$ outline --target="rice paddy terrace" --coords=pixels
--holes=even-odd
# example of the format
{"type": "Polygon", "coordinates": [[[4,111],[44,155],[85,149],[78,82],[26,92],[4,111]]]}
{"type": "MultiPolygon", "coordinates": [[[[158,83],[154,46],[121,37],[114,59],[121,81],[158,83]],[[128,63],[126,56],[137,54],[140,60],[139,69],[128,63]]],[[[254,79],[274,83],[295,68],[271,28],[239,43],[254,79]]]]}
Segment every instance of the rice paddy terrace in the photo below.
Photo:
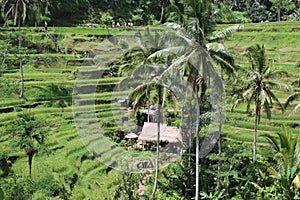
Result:
{"type": "MultiPolygon", "coordinates": [[[[79,74],[90,76],[95,74],[95,70],[101,73],[101,78],[97,77],[81,81],[79,90],[85,90],[96,83],[95,91],[95,98],[83,93],[80,97],[83,104],[94,99],[95,103],[94,109],[98,120],[97,125],[103,129],[106,134],[117,141],[121,131],[127,131],[131,129],[131,125],[127,126],[128,130],[123,130],[115,123],[113,113],[118,99],[113,95],[115,87],[122,79],[115,74],[111,74],[112,69],[108,67],[99,67],[94,62],[94,55],[85,54],[96,48],[109,35],[119,34],[130,35],[135,31],[109,31],[105,29],[71,28],[57,27],[49,31],[57,40],[56,42],[45,33],[33,28],[22,28],[25,51],[24,56],[25,98],[19,98],[20,78],[17,55],[7,41],[17,43],[16,29],[1,29],[0,37],[4,42],[0,45],[8,50],[3,51],[3,58],[8,59],[1,65],[0,81],[0,156],[7,156],[13,172],[21,183],[25,182],[29,172],[26,154],[17,147],[7,131],[18,119],[21,112],[28,111],[37,118],[42,119],[51,127],[44,142],[50,154],[39,153],[34,157],[32,177],[35,181],[35,188],[34,199],[56,198],[61,195],[61,191],[66,191],[71,199],[91,199],[98,196],[109,199],[114,195],[122,175],[117,170],[112,170],[98,160],[92,153],[87,150],[78,134],[74,120],[74,111],[72,107],[72,97],[74,85],[79,83],[77,78],[79,74]],[[54,194],[45,194],[47,187],[54,194]],[[10,63],[15,67],[6,66],[5,62],[10,63]]],[[[276,78],[283,83],[290,83],[300,76],[300,68],[295,66],[299,62],[300,48],[300,23],[263,23],[261,24],[246,24],[244,29],[234,34],[225,45],[236,53],[238,63],[244,68],[247,64],[245,58],[241,55],[249,45],[257,43],[266,45],[267,55],[274,68],[287,70],[290,76],[276,78]]],[[[228,96],[227,115],[226,122],[223,129],[224,138],[235,142],[252,144],[253,136],[253,130],[254,116],[246,113],[245,105],[241,105],[236,111],[230,113],[230,108],[233,102],[232,96],[228,96]]],[[[268,120],[264,113],[257,133],[268,133],[272,134],[282,131],[282,125],[287,126],[292,133],[299,134],[300,114],[289,115],[290,109],[300,101],[299,99],[283,114],[275,107],[273,108],[272,119],[268,120]]],[[[276,90],[276,93],[283,102],[292,91],[276,90]]],[[[113,56],[113,50],[96,55],[103,59],[107,56],[113,56]]],[[[266,144],[264,138],[258,137],[259,143],[262,147],[266,144]]],[[[225,24],[217,27],[224,28],[225,24]]],[[[122,90],[118,95],[123,96],[122,90]]]]}

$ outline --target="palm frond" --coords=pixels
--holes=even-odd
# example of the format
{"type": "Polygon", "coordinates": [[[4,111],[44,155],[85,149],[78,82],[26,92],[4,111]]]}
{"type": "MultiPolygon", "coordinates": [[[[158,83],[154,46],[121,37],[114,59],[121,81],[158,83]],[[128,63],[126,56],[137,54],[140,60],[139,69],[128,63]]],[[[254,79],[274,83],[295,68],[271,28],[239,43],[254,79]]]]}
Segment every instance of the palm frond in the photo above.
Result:
{"type": "Polygon", "coordinates": [[[169,23],[165,23],[166,26],[171,28],[176,31],[181,29],[182,28],[181,25],[180,25],[176,23],[172,23],[168,22],[169,23]]]}
{"type": "Polygon", "coordinates": [[[299,166],[300,162],[300,141],[299,134],[296,140],[295,150],[294,152],[293,161],[296,166],[299,166]]]}
{"type": "Polygon", "coordinates": [[[286,149],[288,153],[290,148],[289,133],[286,131],[281,132],[276,134],[279,136],[280,146],[281,144],[281,149],[286,149]]]}
{"type": "Polygon", "coordinates": [[[118,74],[122,76],[127,74],[133,70],[136,66],[131,63],[126,63],[119,66],[118,74]]]}
{"type": "Polygon", "coordinates": [[[156,51],[156,52],[151,54],[147,59],[160,58],[165,57],[171,55],[180,55],[184,52],[186,51],[186,47],[182,46],[179,46],[175,47],[171,47],[156,51]]]}
{"type": "Polygon", "coordinates": [[[231,77],[235,78],[236,76],[236,71],[234,65],[232,65],[225,60],[218,56],[214,55],[211,56],[214,61],[220,66],[222,70],[224,70],[226,74],[230,77],[231,77]]]}
{"type": "Polygon", "coordinates": [[[267,141],[269,143],[276,153],[278,153],[280,151],[280,147],[278,143],[276,138],[275,137],[268,134],[262,134],[261,137],[265,138],[267,141]]]}
{"type": "Polygon", "coordinates": [[[295,114],[300,108],[300,102],[299,104],[295,106],[295,107],[290,114],[291,115],[295,114]]]}
{"type": "Polygon", "coordinates": [[[178,72],[183,75],[184,75],[185,68],[184,70],[185,65],[182,63],[184,63],[188,62],[189,58],[193,53],[195,50],[191,52],[187,52],[178,58],[173,61],[171,65],[165,70],[164,71],[160,76],[161,79],[165,76],[171,73],[171,74],[174,73],[178,72]]]}
{"type": "Polygon", "coordinates": [[[244,101],[244,98],[240,98],[236,100],[233,105],[231,109],[231,112],[233,112],[233,111],[240,103],[244,101]]]}
{"type": "Polygon", "coordinates": [[[268,84],[271,88],[278,89],[283,89],[287,91],[291,89],[291,86],[283,83],[280,83],[269,80],[263,80],[263,83],[268,84]]]}
{"type": "Polygon", "coordinates": [[[270,106],[268,100],[265,100],[263,103],[265,111],[267,115],[267,117],[270,121],[271,117],[271,111],[270,106]]]}
{"type": "Polygon", "coordinates": [[[209,55],[217,55],[227,62],[232,65],[234,65],[234,59],[232,54],[226,50],[225,46],[224,45],[211,43],[212,44],[207,44],[206,47],[208,51],[209,55]]]}
{"type": "Polygon", "coordinates": [[[284,107],[280,101],[277,97],[270,89],[266,88],[263,89],[267,92],[268,96],[272,97],[270,98],[276,101],[282,112],[284,109],[284,107]]]}
{"type": "MultiPolygon", "coordinates": [[[[244,92],[242,96],[244,97],[242,98],[246,98],[251,94],[254,94],[252,87],[249,88],[244,92]]],[[[252,96],[254,95],[250,95],[252,96]]],[[[250,97],[250,99],[251,99],[251,98],[250,97]]]]}
{"type": "MultiPolygon", "coordinates": [[[[249,99],[247,99],[247,104],[246,111],[249,113],[252,111],[250,110],[251,104],[253,100],[256,96],[256,92],[252,92],[254,93],[251,93],[251,95],[249,99]]],[[[260,117],[259,115],[258,117],[260,117]]],[[[259,120],[258,121],[259,123],[259,120]]]]}
{"type": "Polygon", "coordinates": [[[299,78],[295,80],[290,84],[295,87],[300,87],[300,78],[299,78]]]}
{"type": "Polygon", "coordinates": [[[300,92],[295,92],[295,93],[291,95],[287,98],[285,102],[284,107],[286,109],[290,103],[291,103],[295,100],[299,98],[300,98],[300,92]]]}
{"type": "Polygon", "coordinates": [[[263,73],[265,74],[265,78],[269,78],[280,77],[288,77],[289,75],[289,73],[287,71],[283,70],[274,70],[276,71],[271,70],[267,73],[263,73]]]}
{"type": "Polygon", "coordinates": [[[228,39],[233,33],[240,29],[242,29],[245,27],[242,25],[234,25],[236,26],[232,26],[218,33],[214,36],[208,39],[208,41],[213,42],[219,42],[219,41],[228,39]]]}

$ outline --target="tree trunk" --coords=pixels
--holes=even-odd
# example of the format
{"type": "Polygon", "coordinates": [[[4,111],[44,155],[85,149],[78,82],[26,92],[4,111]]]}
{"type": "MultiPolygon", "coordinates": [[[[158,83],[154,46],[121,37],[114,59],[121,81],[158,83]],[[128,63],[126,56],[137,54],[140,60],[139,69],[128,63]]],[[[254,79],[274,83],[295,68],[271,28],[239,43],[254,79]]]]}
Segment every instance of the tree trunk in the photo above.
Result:
{"type": "Polygon", "coordinates": [[[28,157],[29,172],[30,178],[32,175],[32,160],[34,155],[35,154],[31,151],[27,153],[28,157]]]}
{"type": "Polygon", "coordinates": [[[279,7],[277,9],[277,21],[281,21],[281,11],[279,7]]]}
{"type": "Polygon", "coordinates": [[[18,22],[18,47],[20,63],[20,69],[21,83],[20,98],[23,98],[24,96],[24,76],[22,62],[21,46],[21,29],[20,31],[21,27],[21,18],[19,15],[18,22]]]}
{"type": "Polygon", "coordinates": [[[222,157],[222,122],[220,122],[219,127],[219,134],[218,149],[218,153],[219,157],[218,162],[218,186],[221,191],[222,187],[221,178],[221,173],[222,157]]]}
{"type": "Polygon", "coordinates": [[[148,108],[147,113],[147,121],[149,124],[150,120],[150,90],[149,92],[147,88],[146,92],[147,96],[147,104],[148,108]]]}
{"type": "Polygon", "coordinates": [[[163,23],[163,18],[164,14],[168,1],[169,0],[161,0],[161,10],[160,21],[158,22],[163,23]]]}
{"type": "Polygon", "coordinates": [[[195,196],[195,200],[198,200],[199,198],[199,116],[200,118],[199,104],[198,89],[196,89],[196,113],[197,111],[196,118],[196,183],[195,196]]]}
{"type": "Polygon", "coordinates": [[[156,150],[155,169],[155,179],[152,193],[150,197],[150,199],[155,199],[155,195],[157,188],[158,180],[159,162],[159,152],[160,134],[160,124],[162,120],[161,117],[161,113],[162,97],[161,92],[162,94],[162,89],[160,85],[158,88],[158,110],[157,116],[158,114],[157,121],[157,146],[156,150]]]}
{"type": "Polygon", "coordinates": [[[253,162],[257,161],[256,160],[256,144],[257,132],[258,118],[258,114],[256,113],[255,117],[254,130],[254,134],[253,149],[253,162]]]}
{"type": "Polygon", "coordinates": [[[48,1],[46,1],[45,12],[46,17],[48,14],[48,1]]]}

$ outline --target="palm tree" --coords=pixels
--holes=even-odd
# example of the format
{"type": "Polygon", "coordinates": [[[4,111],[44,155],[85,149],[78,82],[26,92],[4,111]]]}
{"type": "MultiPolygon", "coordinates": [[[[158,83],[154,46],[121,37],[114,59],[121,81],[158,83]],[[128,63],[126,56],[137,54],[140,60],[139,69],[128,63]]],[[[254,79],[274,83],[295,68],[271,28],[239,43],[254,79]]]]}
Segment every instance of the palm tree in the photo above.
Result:
{"type": "Polygon", "coordinates": [[[155,169],[155,178],[154,183],[153,190],[151,194],[151,199],[155,198],[155,194],[157,189],[158,180],[159,164],[159,155],[160,149],[159,151],[160,137],[160,127],[162,122],[163,122],[161,110],[161,106],[163,105],[163,86],[158,83],[158,79],[154,78],[153,80],[149,80],[147,83],[140,85],[133,90],[130,94],[130,99],[134,101],[135,103],[134,109],[137,110],[139,109],[140,105],[142,105],[144,102],[145,97],[148,98],[147,95],[150,90],[150,88],[154,88],[157,92],[158,97],[157,100],[157,135],[156,148],[155,169]]]}
{"type": "Polygon", "coordinates": [[[200,44],[200,46],[204,47],[205,49],[212,58],[216,64],[220,66],[222,71],[226,72],[228,76],[234,76],[236,68],[234,61],[233,55],[228,51],[222,42],[229,38],[232,34],[239,29],[244,27],[241,25],[232,26],[221,31],[213,35],[212,34],[214,30],[215,24],[215,15],[218,13],[214,9],[211,0],[187,0],[186,3],[186,13],[189,18],[184,26],[185,31],[200,44]]]}
{"type": "Polygon", "coordinates": [[[288,73],[284,71],[274,71],[267,65],[266,61],[265,50],[264,45],[261,46],[257,44],[248,48],[246,55],[248,58],[250,63],[250,67],[247,73],[248,80],[246,80],[246,85],[241,88],[244,93],[237,99],[233,105],[231,110],[233,111],[241,102],[246,101],[247,105],[247,111],[249,114],[251,104],[254,100],[255,106],[255,113],[254,130],[253,153],[253,160],[255,163],[256,157],[256,149],[257,127],[260,122],[261,112],[262,106],[267,114],[267,118],[270,119],[271,117],[271,105],[273,104],[273,100],[278,104],[280,109],[283,111],[283,107],[281,103],[271,89],[273,87],[277,87],[281,88],[283,85],[270,80],[270,78],[284,74],[288,73]]]}
{"type": "Polygon", "coordinates": [[[32,172],[32,164],[34,155],[40,151],[45,150],[45,148],[43,145],[46,133],[48,130],[46,123],[44,121],[35,119],[35,118],[32,114],[28,112],[24,112],[24,113],[19,114],[20,120],[18,124],[19,128],[16,135],[18,138],[18,140],[17,144],[20,148],[21,149],[25,151],[28,158],[29,174],[31,178],[32,172]]]}
{"type": "MultiPolygon", "coordinates": [[[[170,71],[181,71],[181,74],[187,76],[192,88],[194,88],[195,97],[197,100],[197,104],[200,105],[203,101],[208,81],[205,76],[213,69],[209,69],[213,65],[202,65],[195,69],[189,63],[193,59],[202,63],[210,59],[207,57],[199,58],[199,55],[203,55],[203,52],[207,52],[210,55],[214,62],[218,64],[224,71],[228,72],[229,76],[234,76],[235,66],[233,56],[226,49],[224,45],[217,43],[229,37],[233,32],[242,26],[237,26],[231,27],[219,33],[212,37],[209,35],[213,32],[214,22],[213,17],[214,13],[211,1],[207,0],[200,1],[196,0],[189,0],[185,2],[187,12],[189,19],[183,27],[177,24],[167,24],[170,26],[176,31],[177,37],[183,38],[182,39],[179,44],[174,44],[172,36],[170,39],[170,47],[156,52],[149,57],[162,57],[174,54],[178,55],[173,61],[166,73],[170,71]],[[206,71],[206,73],[200,73],[206,71]]],[[[199,138],[198,131],[197,129],[196,138],[196,191],[195,198],[198,199],[199,191],[199,174],[198,170],[199,164],[199,138]]],[[[199,121],[195,122],[198,126],[199,121]]],[[[197,113],[199,117],[201,112],[197,113]]]]}
{"type": "Polygon", "coordinates": [[[4,2],[5,18],[5,22],[6,24],[8,19],[11,15],[13,18],[13,23],[14,25],[18,24],[18,28],[19,40],[18,44],[20,61],[20,68],[21,84],[20,97],[23,98],[24,96],[24,76],[22,62],[21,43],[21,19],[23,24],[24,23],[27,15],[27,7],[29,4],[30,3],[29,0],[9,0],[4,2]]]}
{"type": "Polygon", "coordinates": [[[123,79],[119,85],[123,88],[125,84],[128,87],[127,83],[133,80],[144,80],[138,85],[131,85],[135,88],[133,90],[129,95],[129,99],[134,102],[134,109],[136,113],[146,100],[148,103],[148,123],[149,121],[150,97],[151,90],[156,90],[158,95],[157,102],[157,126],[158,128],[156,153],[155,164],[155,179],[153,189],[151,196],[154,199],[158,183],[159,161],[159,156],[160,148],[159,150],[160,136],[160,127],[163,120],[162,119],[161,108],[163,104],[163,94],[165,91],[157,78],[165,69],[166,65],[158,63],[162,60],[156,59],[149,59],[149,56],[159,48],[159,44],[161,41],[161,39],[157,33],[151,34],[150,30],[146,29],[145,31],[136,35],[137,40],[138,39],[139,43],[138,47],[134,48],[127,52],[117,64],[120,64],[119,70],[119,74],[122,75],[126,74],[127,78],[123,79]]]}
{"type": "Polygon", "coordinates": [[[291,189],[292,183],[295,178],[296,174],[299,172],[299,168],[298,168],[300,160],[299,161],[300,155],[299,147],[300,143],[299,138],[293,138],[286,127],[284,127],[282,132],[277,133],[279,140],[275,137],[271,135],[267,134],[262,135],[268,142],[274,151],[276,156],[277,163],[280,164],[271,170],[277,175],[275,177],[279,180],[286,191],[286,196],[288,199],[292,199],[291,189]]]}

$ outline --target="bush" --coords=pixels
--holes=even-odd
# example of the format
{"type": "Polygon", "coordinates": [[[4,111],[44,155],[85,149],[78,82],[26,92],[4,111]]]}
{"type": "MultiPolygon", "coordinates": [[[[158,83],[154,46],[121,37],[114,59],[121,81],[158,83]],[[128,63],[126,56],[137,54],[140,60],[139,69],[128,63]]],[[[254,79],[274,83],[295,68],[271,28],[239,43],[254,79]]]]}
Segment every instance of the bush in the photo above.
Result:
{"type": "Polygon", "coordinates": [[[17,94],[19,89],[18,88],[18,83],[15,81],[9,79],[3,78],[2,80],[1,78],[0,85],[0,95],[2,98],[5,97],[10,97],[14,95],[12,94],[17,94]]]}

